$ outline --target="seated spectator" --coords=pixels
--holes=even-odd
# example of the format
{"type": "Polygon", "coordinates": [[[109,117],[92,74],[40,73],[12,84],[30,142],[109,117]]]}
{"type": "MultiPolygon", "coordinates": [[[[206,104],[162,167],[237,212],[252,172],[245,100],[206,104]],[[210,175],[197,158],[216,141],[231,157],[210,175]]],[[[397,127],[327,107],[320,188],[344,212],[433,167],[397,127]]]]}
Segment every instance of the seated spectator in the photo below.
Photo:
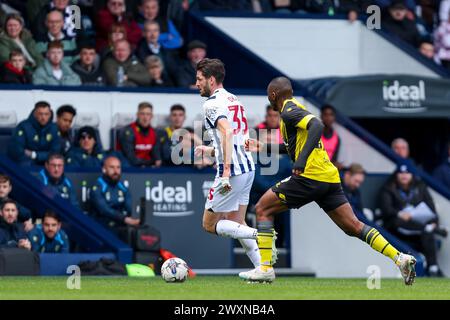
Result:
{"type": "Polygon", "coordinates": [[[74,107],[70,105],[61,105],[56,112],[57,116],[56,124],[58,128],[61,144],[61,148],[60,152],[63,156],[67,153],[73,144],[73,139],[72,126],[73,120],[76,115],[76,111],[74,107]]]}
{"type": "Polygon", "coordinates": [[[31,250],[38,253],[69,253],[69,239],[66,233],[61,228],[61,220],[59,216],[52,211],[48,211],[44,215],[42,222],[42,224],[38,225],[32,230],[27,235],[29,240],[31,244],[31,250]]]}
{"type": "Polygon", "coordinates": [[[351,206],[356,215],[364,216],[363,210],[363,206],[360,191],[360,187],[364,181],[365,177],[365,172],[361,164],[353,163],[345,170],[344,175],[342,182],[342,187],[345,194],[351,206]]]}
{"type": "Polygon", "coordinates": [[[164,48],[160,43],[160,28],[159,24],[155,21],[148,21],[144,23],[143,39],[139,43],[135,53],[142,63],[146,62],[147,57],[156,55],[161,58],[166,75],[164,76],[174,79],[176,74],[176,68],[179,62],[173,50],[169,50],[164,48]]]}
{"type": "Polygon", "coordinates": [[[393,0],[390,5],[388,9],[388,14],[383,16],[381,26],[387,31],[396,36],[407,43],[417,48],[420,43],[420,35],[416,25],[414,21],[408,19],[407,15],[408,11],[406,6],[403,0],[393,0]]]}
{"type": "Polygon", "coordinates": [[[73,23],[72,15],[72,11],[70,8],[70,0],[52,0],[42,7],[34,20],[30,20],[32,27],[31,29],[33,34],[37,38],[41,38],[46,36],[46,22],[48,13],[52,11],[57,10],[61,12],[63,16],[63,30],[65,37],[69,38],[69,39],[77,37],[77,32],[76,27],[73,23]]]}
{"type": "Polygon", "coordinates": [[[138,105],[137,120],[121,130],[119,137],[119,149],[132,166],[141,166],[139,167],[154,166],[159,167],[161,164],[159,140],[155,131],[150,124],[153,117],[153,106],[149,103],[143,102],[138,105]]]}
{"type": "Polygon", "coordinates": [[[77,44],[75,38],[68,37],[63,33],[64,19],[63,14],[58,10],[52,10],[47,14],[46,23],[46,28],[47,32],[43,36],[36,37],[37,45],[37,49],[44,58],[48,50],[48,46],[50,42],[56,41],[60,41],[63,47],[64,51],[64,55],[63,62],[69,65],[73,63],[76,58],[78,54],[77,44]]]}
{"type": "Polygon", "coordinates": [[[408,243],[414,248],[424,254],[427,262],[427,270],[429,275],[436,276],[442,275],[437,263],[435,234],[447,237],[447,232],[445,228],[440,227],[433,200],[425,184],[412,174],[408,163],[400,163],[397,168],[394,180],[388,180],[381,190],[381,197],[380,201],[384,226],[391,232],[408,243]],[[415,208],[419,205],[423,207],[428,207],[429,214],[426,215],[422,214],[422,218],[414,214],[415,208]]]}
{"type": "Polygon", "coordinates": [[[99,144],[97,144],[96,138],[96,134],[95,129],[89,126],[84,126],[78,130],[77,140],[79,143],[79,147],[72,147],[68,153],[66,157],[66,163],[72,167],[89,168],[101,168],[104,159],[106,155],[99,144]]]}
{"type": "MultiPolygon", "coordinates": [[[[12,198],[10,194],[12,190],[12,184],[9,176],[0,173],[0,205],[7,200],[12,198]]],[[[32,219],[31,220],[32,215],[29,209],[17,203],[18,213],[18,221],[24,224],[25,231],[29,231],[33,228],[32,219]]]]}
{"type": "Polygon", "coordinates": [[[26,62],[25,57],[21,51],[12,50],[10,54],[10,59],[0,66],[0,83],[15,84],[31,84],[32,76],[30,72],[25,68],[26,62]]]}
{"type": "Polygon", "coordinates": [[[106,8],[99,11],[96,18],[96,41],[97,51],[100,52],[107,46],[108,40],[108,34],[113,23],[120,24],[124,26],[127,32],[127,38],[133,49],[134,49],[142,36],[142,32],[137,23],[133,19],[131,15],[127,13],[126,9],[125,0],[108,0],[106,8]]]}
{"type": "Polygon", "coordinates": [[[22,224],[17,222],[18,214],[18,210],[16,202],[13,200],[9,199],[4,201],[1,207],[0,222],[0,248],[23,248],[31,251],[31,244],[27,238],[24,230],[22,224]]]}
{"type": "Polygon", "coordinates": [[[79,76],[83,85],[90,86],[104,86],[106,81],[105,76],[101,68],[99,55],[98,57],[95,47],[90,45],[85,45],[81,47],[80,58],[74,62],[71,66],[72,70],[79,76]]]}
{"type": "Polygon", "coordinates": [[[159,41],[163,48],[170,49],[176,49],[180,48],[183,44],[183,39],[180,34],[175,25],[168,17],[164,17],[160,15],[160,9],[158,0],[142,0],[139,9],[138,19],[137,20],[141,29],[145,31],[145,23],[150,22],[156,22],[161,29],[161,32],[159,37],[159,41]]]}
{"type": "Polygon", "coordinates": [[[130,44],[125,40],[119,40],[114,43],[113,56],[106,59],[103,64],[103,70],[106,77],[107,85],[132,87],[139,86],[148,86],[150,83],[150,76],[145,68],[131,52],[130,44]]]}
{"type": "Polygon", "coordinates": [[[331,161],[339,170],[343,168],[343,165],[337,161],[341,144],[340,138],[336,131],[334,127],[336,116],[336,112],[333,106],[329,105],[324,105],[321,109],[321,119],[324,125],[324,129],[322,135],[321,140],[328,155],[331,161]]]}
{"type": "Polygon", "coordinates": [[[397,138],[393,140],[391,144],[391,149],[401,158],[406,160],[404,161],[408,161],[412,164],[415,165],[414,159],[410,158],[410,150],[408,141],[402,138],[397,138]]]}
{"type": "Polygon", "coordinates": [[[28,30],[24,29],[24,22],[21,16],[17,14],[9,14],[6,18],[4,28],[4,32],[0,34],[0,64],[9,60],[11,51],[20,51],[25,55],[27,67],[28,66],[33,69],[42,64],[44,60],[42,56],[37,49],[36,43],[28,30]]]}
{"type": "Polygon", "coordinates": [[[450,141],[448,144],[448,158],[440,165],[435,169],[433,173],[433,177],[440,182],[450,190],[450,141]]]}
{"type": "Polygon", "coordinates": [[[33,74],[33,84],[38,85],[61,85],[70,86],[81,85],[81,81],[78,75],[74,72],[72,70],[69,65],[63,62],[64,53],[63,51],[63,47],[60,41],[53,41],[48,45],[47,58],[44,62],[43,65],[36,69],[36,70],[33,74]]]}
{"type": "Polygon", "coordinates": [[[174,87],[173,83],[165,72],[164,66],[162,61],[160,57],[156,55],[148,56],[145,61],[145,65],[148,71],[149,75],[151,79],[150,86],[153,87],[174,87]]]}
{"type": "Polygon", "coordinates": [[[264,143],[271,144],[282,144],[283,140],[279,126],[280,114],[279,112],[275,111],[271,105],[267,105],[266,110],[265,121],[257,125],[256,128],[259,141],[264,141],[264,143]]]}
{"type": "Polygon", "coordinates": [[[108,44],[105,48],[104,47],[100,53],[101,59],[103,61],[107,58],[112,56],[114,47],[114,43],[119,40],[127,40],[127,33],[125,28],[123,25],[114,23],[111,27],[109,32],[108,35],[108,44]]]}
{"type": "Polygon", "coordinates": [[[185,109],[181,104],[176,104],[171,106],[169,118],[169,126],[162,129],[158,130],[157,135],[160,141],[161,158],[163,165],[169,166],[174,164],[171,157],[173,148],[180,142],[176,139],[172,139],[175,130],[182,129],[186,118],[185,109]]]}
{"type": "Polygon", "coordinates": [[[132,217],[133,213],[132,206],[132,200],[131,195],[128,189],[121,181],[121,163],[119,159],[115,157],[109,157],[105,159],[103,167],[103,175],[98,178],[96,184],[91,188],[90,195],[90,202],[93,213],[95,219],[115,232],[119,233],[121,228],[128,226],[136,226],[140,224],[140,220],[132,217]]]}
{"type": "Polygon", "coordinates": [[[8,149],[8,156],[17,163],[23,165],[32,165],[30,164],[42,165],[47,160],[49,153],[59,152],[61,145],[57,126],[52,121],[53,115],[49,103],[44,101],[38,101],[35,105],[33,110],[27,119],[20,122],[14,131],[8,149]]]}
{"type": "MultiPolygon", "coordinates": [[[[367,13],[367,7],[374,3],[371,2],[373,1],[368,0],[364,0],[360,1],[356,0],[341,0],[337,3],[339,4],[335,9],[336,13],[345,14],[346,14],[349,21],[352,22],[357,20],[359,16],[368,14],[367,13]]],[[[336,4],[336,2],[333,3],[336,4]]]]}
{"type": "Polygon", "coordinates": [[[177,77],[176,82],[177,86],[187,88],[196,89],[196,67],[199,62],[206,57],[206,52],[207,46],[202,42],[197,40],[193,40],[188,44],[187,49],[188,50],[187,55],[188,60],[184,60],[180,65],[177,71],[177,77]]]}
{"type": "Polygon", "coordinates": [[[429,41],[425,40],[421,42],[419,47],[419,51],[422,55],[431,60],[433,60],[433,62],[439,62],[440,65],[440,61],[436,61],[435,58],[435,49],[433,43],[432,43],[429,41]]]}
{"type": "Polygon", "coordinates": [[[50,188],[54,193],[59,195],[71,203],[71,205],[79,209],[80,208],[73,185],[71,181],[65,176],[64,171],[64,158],[61,154],[55,153],[49,156],[45,164],[45,168],[40,171],[38,177],[44,185],[50,188]]]}
{"type": "Polygon", "coordinates": [[[437,58],[441,63],[444,67],[450,71],[450,9],[449,7],[446,20],[442,20],[438,28],[436,29],[434,37],[434,42],[436,50],[436,54],[437,58]]]}

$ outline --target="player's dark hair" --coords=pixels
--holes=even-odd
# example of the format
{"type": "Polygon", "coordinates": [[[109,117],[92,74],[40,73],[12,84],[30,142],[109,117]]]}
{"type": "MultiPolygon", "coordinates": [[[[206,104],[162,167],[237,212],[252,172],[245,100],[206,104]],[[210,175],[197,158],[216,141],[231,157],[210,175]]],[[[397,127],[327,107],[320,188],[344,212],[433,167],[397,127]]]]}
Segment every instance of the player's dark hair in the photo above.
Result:
{"type": "Polygon", "coordinates": [[[10,177],[4,174],[0,174],[0,183],[10,183],[11,185],[11,181],[10,177]]]}
{"type": "Polygon", "coordinates": [[[6,205],[9,204],[14,204],[18,209],[18,205],[16,201],[10,198],[8,198],[2,201],[0,210],[3,210],[6,205]]]}
{"type": "Polygon", "coordinates": [[[34,110],[38,109],[39,108],[51,108],[49,103],[45,101],[39,101],[35,103],[34,110]]]}
{"type": "Polygon", "coordinates": [[[197,69],[196,70],[201,72],[205,78],[209,78],[212,76],[215,78],[217,83],[219,84],[223,83],[225,76],[225,68],[224,64],[221,60],[217,59],[213,59],[205,58],[204,59],[200,61],[197,65],[197,69]]]}
{"type": "Polygon", "coordinates": [[[177,111],[183,111],[185,114],[185,107],[183,105],[179,104],[175,104],[171,106],[170,112],[177,111]]]}
{"type": "Polygon", "coordinates": [[[56,113],[57,115],[57,117],[61,117],[64,113],[69,113],[73,115],[74,116],[76,116],[76,110],[73,106],[69,105],[63,105],[59,107],[56,113]]]}
{"type": "Polygon", "coordinates": [[[61,223],[61,219],[54,211],[50,210],[46,210],[46,211],[42,220],[43,222],[47,217],[55,219],[58,223],[61,223]]]}
{"type": "Polygon", "coordinates": [[[59,159],[64,161],[64,156],[58,153],[50,153],[50,154],[47,159],[46,162],[47,163],[51,163],[49,162],[53,160],[54,159],[59,159]]]}
{"type": "Polygon", "coordinates": [[[331,105],[330,104],[326,104],[322,106],[321,109],[321,113],[325,112],[326,110],[330,110],[334,113],[336,113],[336,109],[331,105]]]}
{"type": "Polygon", "coordinates": [[[151,103],[147,102],[143,102],[139,103],[138,107],[138,111],[141,111],[142,109],[151,108],[149,109],[153,110],[153,105],[151,103]]]}

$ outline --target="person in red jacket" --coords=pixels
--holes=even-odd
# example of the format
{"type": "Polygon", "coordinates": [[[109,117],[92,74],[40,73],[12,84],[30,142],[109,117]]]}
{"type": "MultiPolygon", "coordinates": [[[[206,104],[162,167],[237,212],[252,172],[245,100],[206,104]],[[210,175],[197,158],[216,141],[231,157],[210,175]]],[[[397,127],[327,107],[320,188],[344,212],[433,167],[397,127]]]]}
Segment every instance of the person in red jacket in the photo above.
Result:
{"type": "Polygon", "coordinates": [[[25,68],[26,60],[24,55],[21,51],[13,50],[10,54],[10,59],[2,65],[0,67],[0,83],[21,84],[30,84],[32,77],[30,72],[25,68]]]}
{"type": "Polygon", "coordinates": [[[126,30],[128,40],[134,49],[139,41],[142,37],[142,32],[135,20],[127,14],[126,9],[125,0],[108,0],[106,7],[98,12],[96,19],[96,28],[97,36],[96,41],[97,51],[99,52],[108,46],[108,34],[113,23],[120,24],[124,26],[126,30]]]}
{"type": "Polygon", "coordinates": [[[123,129],[119,136],[119,144],[118,149],[122,151],[125,157],[127,158],[131,165],[144,167],[149,166],[161,167],[160,142],[155,130],[151,127],[151,122],[153,115],[153,107],[149,102],[141,102],[138,107],[137,120],[123,129]]]}

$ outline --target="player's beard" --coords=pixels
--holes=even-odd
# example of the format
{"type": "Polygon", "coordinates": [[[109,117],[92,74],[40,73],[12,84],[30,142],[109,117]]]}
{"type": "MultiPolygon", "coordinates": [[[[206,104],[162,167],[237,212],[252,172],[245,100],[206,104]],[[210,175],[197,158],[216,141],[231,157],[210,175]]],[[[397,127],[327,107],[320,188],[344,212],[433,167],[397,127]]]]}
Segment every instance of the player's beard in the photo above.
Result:
{"type": "Polygon", "coordinates": [[[209,83],[206,83],[204,87],[203,86],[203,91],[201,91],[201,96],[204,97],[210,97],[211,93],[211,87],[210,89],[209,83]]]}

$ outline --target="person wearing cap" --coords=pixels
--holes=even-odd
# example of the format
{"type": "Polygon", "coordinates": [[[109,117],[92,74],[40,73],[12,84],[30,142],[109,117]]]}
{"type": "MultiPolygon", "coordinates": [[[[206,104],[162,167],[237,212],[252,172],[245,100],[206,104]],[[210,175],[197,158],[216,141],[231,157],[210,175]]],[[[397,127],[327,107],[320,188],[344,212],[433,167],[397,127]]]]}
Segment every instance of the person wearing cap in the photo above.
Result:
{"type": "Polygon", "coordinates": [[[187,60],[183,61],[178,69],[176,82],[178,87],[197,89],[195,85],[196,81],[196,67],[199,62],[206,57],[207,53],[207,48],[206,44],[198,40],[193,40],[188,44],[187,49],[187,60]]]}
{"type": "Polygon", "coordinates": [[[67,165],[71,167],[88,168],[101,168],[104,159],[106,154],[101,147],[97,142],[96,133],[94,128],[90,126],[85,126],[80,128],[77,135],[77,139],[79,146],[71,148],[66,157],[66,161],[67,165]]]}
{"type": "Polygon", "coordinates": [[[395,172],[395,178],[387,181],[381,190],[380,197],[380,205],[382,213],[382,218],[384,227],[398,237],[406,242],[418,251],[423,253],[426,259],[428,268],[427,270],[429,275],[436,276],[442,275],[437,263],[435,235],[447,237],[447,230],[439,225],[439,221],[433,200],[425,184],[415,175],[409,162],[400,162],[395,172]],[[422,219],[412,213],[418,206],[428,208],[427,211],[432,213],[430,218],[422,219]]]}
{"type": "Polygon", "coordinates": [[[55,194],[59,194],[62,198],[67,200],[75,207],[79,209],[80,208],[73,185],[69,178],[66,177],[64,173],[64,157],[60,154],[54,153],[50,155],[45,163],[45,167],[39,172],[38,177],[44,185],[48,187],[51,192],[55,194]]]}
{"type": "Polygon", "coordinates": [[[21,165],[42,165],[47,160],[49,153],[59,152],[61,147],[60,138],[56,124],[53,121],[53,113],[49,103],[45,101],[38,101],[35,105],[33,110],[27,119],[20,122],[14,131],[8,147],[8,156],[17,163],[21,165]]]}
{"type": "Polygon", "coordinates": [[[382,17],[382,21],[381,25],[383,29],[411,45],[418,48],[420,44],[421,37],[414,20],[407,18],[408,10],[404,0],[393,0],[389,6],[386,15],[382,17]]]}

